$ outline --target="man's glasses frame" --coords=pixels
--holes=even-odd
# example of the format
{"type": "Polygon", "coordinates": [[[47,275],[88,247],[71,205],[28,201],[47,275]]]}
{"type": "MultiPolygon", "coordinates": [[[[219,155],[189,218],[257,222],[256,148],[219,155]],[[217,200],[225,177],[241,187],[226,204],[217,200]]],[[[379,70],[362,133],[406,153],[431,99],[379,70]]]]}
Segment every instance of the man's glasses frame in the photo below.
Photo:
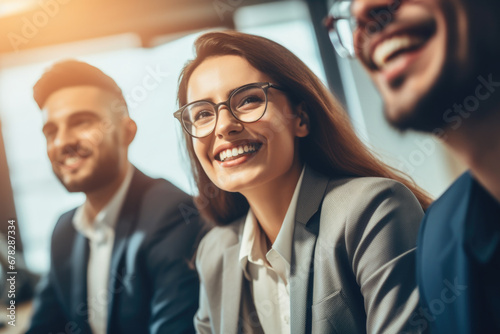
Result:
{"type": "Polygon", "coordinates": [[[234,118],[243,123],[254,123],[261,119],[267,111],[268,99],[268,89],[272,88],[284,91],[284,88],[280,87],[279,85],[267,82],[255,82],[257,83],[252,83],[241,86],[233,90],[230,94],[227,100],[216,104],[210,101],[202,100],[195,101],[185,105],[175,112],[173,116],[178,119],[186,133],[195,138],[203,138],[208,136],[215,130],[219,114],[219,107],[223,105],[226,106],[234,118]],[[238,115],[231,107],[231,99],[237,94],[249,88],[259,88],[263,90],[265,98],[265,106],[262,112],[250,121],[241,119],[238,115]],[[186,125],[184,120],[183,113],[190,109],[188,108],[195,104],[199,104],[201,103],[206,103],[214,109],[215,116],[215,120],[213,123],[213,127],[210,132],[201,136],[197,136],[191,133],[189,129],[189,125],[186,125]]]}
{"type": "Polygon", "coordinates": [[[365,17],[366,22],[358,22],[352,12],[352,7],[354,0],[336,0],[333,4],[325,21],[325,25],[328,30],[331,41],[337,53],[344,58],[356,58],[356,44],[354,38],[359,39],[360,35],[365,38],[383,30],[389,24],[394,21],[396,13],[404,0],[391,0],[390,2],[382,4],[372,9],[369,14],[369,21],[365,17]],[[358,35],[355,38],[354,34],[358,35]]]}
{"type": "Polygon", "coordinates": [[[353,34],[357,26],[356,20],[352,14],[351,9],[353,1],[349,0],[342,0],[334,2],[330,10],[325,24],[328,30],[331,41],[337,53],[344,58],[350,58],[352,59],[356,57],[353,38],[353,34]]]}

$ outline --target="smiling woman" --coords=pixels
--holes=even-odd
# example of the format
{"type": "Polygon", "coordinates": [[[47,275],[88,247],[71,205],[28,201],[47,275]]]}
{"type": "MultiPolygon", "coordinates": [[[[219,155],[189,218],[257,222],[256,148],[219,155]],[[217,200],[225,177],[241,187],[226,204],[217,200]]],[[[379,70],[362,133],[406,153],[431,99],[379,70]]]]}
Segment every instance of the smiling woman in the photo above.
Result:
{"type": "Polygon", "coordinates": [[[197,254],[197,267],[200,277],[200,307],[194,321],[199,332],[235,333],[242,327],[249,331],[307,333],[417,332],[421,329],[409,319],[419,304],[414,276],[414,253],[419,222],[430,201],[422,191],[375,158],[356,136],[343,109],[313,73],[292,53],[280,45],[264,38],[231,31],[204,34],[196,42],[196,58],[187,64],[181,75],[178,96],[180,108],[175,114],[185,131],[185,139],[199,193],[197,204],[205,217],[219,225],[203,239],[197,254]]]}

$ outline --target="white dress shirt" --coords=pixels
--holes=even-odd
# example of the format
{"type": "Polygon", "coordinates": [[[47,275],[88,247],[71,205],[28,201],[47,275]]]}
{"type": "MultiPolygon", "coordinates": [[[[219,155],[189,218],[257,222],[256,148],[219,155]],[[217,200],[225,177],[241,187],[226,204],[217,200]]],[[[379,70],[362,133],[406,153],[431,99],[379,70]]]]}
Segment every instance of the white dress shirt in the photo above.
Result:
{"type": "Polygon", "coordinates": [[[260,323],[265,333],[290,333],[290,299],[288,282],[289,278],[296,208],[304,171],[303,169],[299,179],[278,235],[271,249],[267,251],[266,237],[250,208],[246,218],[243,232],[239,258],[245,277],[249,280],[253,299],[260,323]]]}
{"type": "Polygon", "coordinates": [[[115,233],[114,229],[133,175],[133,167],[129,164],[126,176],[119,189],[113,196],[109,203],[98,213],[93,221],[90,221],[87,210],[89,204],[86,202],[76,210],[73,219],[73,224],[76,230],[89,239],[90,251],[87,272],[87,298],[89,310],[89,324],[94,334],[105,334],[107,330],[108,304],[108,295],[109,291],[108,284],[110,267],[110,263],[114,241],[115,233]]]}

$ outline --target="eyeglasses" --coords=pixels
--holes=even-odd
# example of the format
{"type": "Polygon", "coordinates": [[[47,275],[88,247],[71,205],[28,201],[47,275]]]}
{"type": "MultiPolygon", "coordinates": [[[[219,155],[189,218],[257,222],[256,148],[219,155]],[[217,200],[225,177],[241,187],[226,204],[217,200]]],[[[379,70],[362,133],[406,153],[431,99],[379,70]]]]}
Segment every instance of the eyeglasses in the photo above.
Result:
{"type": "Polygon", "coordinates": [[[353,34],[357,27],[356,19],[352,16],[351,11],[352,1],[343,0],[341,1],[336,1],[331,8],[326,23],[325,23],[329,32],[329,36],[336,51],[342,58],[355,58],[355,52],[353,34]]]}
{"type": "Polygon", "coordinates": [[[325,24],[326,28],[328,29],[330,38],[337,53],[344,58],[356,58],[354,36],[354,32],[360,36],[365,38],[383,30],[386,26],[394,21],[396,13],[404,0],[393,0],[385,4],[381,4],[375,7],[368,13],[369,19],[363,19],[359,22],[352,14],[352,5],[355,0],[336,0],[331,8],[325,24]]]}
{"type": "Polygon", "coordinates": [[[218,110],[221,105],[226,106],[234,117],[239,121],[245,123],[252,123],[257,121],[262,118],[266,111],[268,101],[267,92],[269,88],[273,88],[281,90],[284,89],[275,84],[263,82],[258,82],[245,85],[238,88],[230,93],[228,100],[216,104],[212,102],[203,100],[190,103],[184,106],[174,113],[174,117],[178,119],[187,133],[191,136],[197,138],[202,138],[211,134],[215,129],[218,117],[218,110]]]}

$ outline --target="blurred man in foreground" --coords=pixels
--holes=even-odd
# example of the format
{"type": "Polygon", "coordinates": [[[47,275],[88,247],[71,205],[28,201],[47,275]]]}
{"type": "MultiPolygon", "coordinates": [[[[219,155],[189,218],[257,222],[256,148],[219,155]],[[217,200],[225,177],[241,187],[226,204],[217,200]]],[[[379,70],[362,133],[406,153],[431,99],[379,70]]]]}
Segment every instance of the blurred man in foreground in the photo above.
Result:
{"type": "Polygon", "coordinates": [[[42,282],[34,304],[34,312],[29,333],[190,333],[194,331],[192,320],[198,305],[198,281],[196,273],[189,265],[201,227],[197,215],[192,215],[194,206],[190,197],[167,181],[148,177],[131,165],[128,159],[128,148],[135,136],[138,127],[129,116],[121,90],[111,78],[96,68],[85,63],[70,60],[56,64],[45,73],[34,87],[34,97],[43,114],[43,132],[47,141],[47,152],[55,174],[69,192],[83,192],[87,199],[81,206],[62,215],[54,228],[51,246],[51,269],[42,282]]]}
{"type": "Polygon", "coordinates": [[[332,8],[330,23],[332,40],[340,54],[357,56],[377,86],[384,100],[386,117],[393,126],[401,130],[411,129],[432,133],[442,139],[451,152],[463,161],[471,169],[457,180],[429,209],[421,227],[418,248],[417,268],[422,307],[412,320],[430,327],[434,333],[500,333],[500,45],[498,38],[500,31],[500,2],[496,0],[355,0],[351,1],[337,1],[332,8]]]}

